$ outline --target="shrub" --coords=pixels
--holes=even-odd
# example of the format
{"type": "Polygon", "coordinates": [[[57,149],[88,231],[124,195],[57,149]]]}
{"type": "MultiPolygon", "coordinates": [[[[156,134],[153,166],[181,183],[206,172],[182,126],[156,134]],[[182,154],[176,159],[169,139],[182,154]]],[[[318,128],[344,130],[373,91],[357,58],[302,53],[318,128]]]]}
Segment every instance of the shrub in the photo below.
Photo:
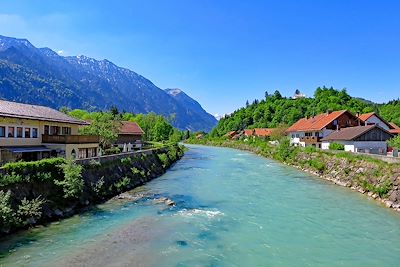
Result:
{"type": "Polygon", "coordinates": [[[124,177],[124,178],[120,180],[114,184],[115,188],[119,191],[126,189],[129,185],[130,183],[130,179],[128,177],[124,177]]]}
{"type": "Polygon", "coordinates": [[[11,226],[15,223],[15,213],[11,207],[10,201],[10,197],[11,193],[10,191],[4,192],[5,191],[0,191],[0,231],[7,232],[11,226]]]}
{"type": "Polygon", "coordinates": [[[344,150],[344,146],[343,144],[335,143],[330,143],[329,148],[331,150],[344,150]]]}
{"type": "Polygon", "coordinates": [[[53,158],[49,159],[43,159],[38,161],[28,162],[18,162],[8,163],[3,166],[3,170],[4,170],[6,174],[0,177],[0,185],[8,185],[12,184],[25,182],[53,180],[55,177],[59,177],[63,174],[62,170],[59,166],[65,163],[65,159],[61,158],[53,158]]]}
{"type": "Polygon", "coordinates": [[[116,147],[112,147],[112,148],[105,149],[104,152],[105,155],[119,154],[121,152],[120,148],[116,147]]]}
{"type": "Polygon", "coordinates": [[[162,154],[158,154],[158,157],[162,164],[165,169],[169,164],[169,159],[167,154],[165,153],[160,153],[162,154]]]}
{"type": "Polygon", "coordinates": [[[309,153],[313,153],[317,151],[317,149],[313,146],[308,146],[304,148],[304,152],[309,153]]]}
{"type": "Polygon", "coordinates": [[[132,163],[132,158],[130,157],[125,157],[120,159],[121,164],[126,165],[131,165],[132,163]]]}
{"type": "Polygon", "coordinates": [[[83,168],[82,166],[77,164],[71,160],[70,160],[63,164],[61,165],[64,175],[64,180],[55,180],[55,184],[61,186],[62,186],[64,194],[64,198],[68,198],[72,197],[77,198],[82,193],[84,186],[84,181],[81,174],[83,168]]]}
{"type": "Polygon", "coordinates": [[[104,180],[104,176],[102,176],[97,182],[93,184],[93,183],[91,184],[94,192],[99,195],[99,194],[103,193],[102,190],[104,186],[105,182],[104,180]]]}
{"type": "Polygon", "coordinates": [[[45,201],[43,200],[39,197],[36,198],[31,200],[27,200],[25,197],[21,202],[21,203],[18,208],[17,214],[18,216],[18,220],[23,224],[28,224],[35,221],[37,219],[41,217],[42,213],[42,206],[45,201]]]}
{"type": "Polygon", "coordinates": [[[316,170],[320,172],[323,172],[324,171],[326,167],[325,163],[320,160],[316,159],[311,159],[313,160],[309,160],[309,165],[316,170]]]}

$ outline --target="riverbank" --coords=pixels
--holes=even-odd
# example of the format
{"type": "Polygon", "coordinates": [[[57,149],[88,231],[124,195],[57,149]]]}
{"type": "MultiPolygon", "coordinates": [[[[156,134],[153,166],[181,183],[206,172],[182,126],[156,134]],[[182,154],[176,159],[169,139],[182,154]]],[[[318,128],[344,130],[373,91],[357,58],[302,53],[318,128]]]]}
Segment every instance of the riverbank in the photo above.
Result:
{"type": "Polygon", "coordinates": [[[400,213],[400,164],[393,163],[389,163],[363,155],[357,155],[346,152],[332,153],[334,152],[317,150],[311,147],[307,148],[298,148],[292,147],[285,141],[277,146],[273,146],[264,141],[259,140],[239,141],[217,140],[195,140],[191,139],[188,143],[232,148],[249,151],[255,153],[264,157],[276,160],[305,172],[312,174],[341,186],[347,187],[355,191],[365,195],[382,203],[387,207],[400,213]]]}
{"type": "Polygon", "coordinates": [[[110,159],[84,161],[78,164],[60,159],[49,159],[36,162],[13,163],[4,166],[1,171],[0,184],[0,233],[5,234],[11,233],[21,229],[69,217],[94,205],[105,201],[125,191],[130,190],[151,180],[165,173],[168,168],[183,156],[184,146],[172,145],[160,148],[133,154],[119,155],[110,159]]]}

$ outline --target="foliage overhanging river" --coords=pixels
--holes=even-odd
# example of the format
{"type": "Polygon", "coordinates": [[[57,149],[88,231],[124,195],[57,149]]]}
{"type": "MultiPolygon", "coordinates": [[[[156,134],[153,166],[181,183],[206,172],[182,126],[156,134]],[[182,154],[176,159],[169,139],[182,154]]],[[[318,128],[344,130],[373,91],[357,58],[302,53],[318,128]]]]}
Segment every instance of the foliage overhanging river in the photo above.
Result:
{"type": "Polygon", "coordinates": [[[21,232],[0,241],[0,266],[198,266],[394,266],[398,266],[400,259],[400,215],[361,195],[278,163],[246,152],[231,149],[196,146],[190,146],[189,152],[163,176],[129,193],[135,196],[143,196],[135,200],[112,200],[85,213],[47,226],[21,232]],[[169,207],[152,199],[166,197],[176,202],[176,207],[169,207]]]}

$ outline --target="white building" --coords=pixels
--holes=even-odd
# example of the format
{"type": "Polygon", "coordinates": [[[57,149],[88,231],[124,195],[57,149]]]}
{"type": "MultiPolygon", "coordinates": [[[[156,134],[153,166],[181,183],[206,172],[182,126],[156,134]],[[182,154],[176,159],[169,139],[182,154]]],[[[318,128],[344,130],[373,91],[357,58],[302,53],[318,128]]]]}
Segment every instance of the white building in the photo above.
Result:
{"type": "Polygon", "coordinates": [[[336,143],[344,145],[344,150],[346,151],[363,153],[380,154],[386,155],[387,151],[387,140],[394,136],[386,130],[377,125],[367,125],[365,126],[360,126],[344,128],[340,130],[332,132],[331,134],[321,140],[322,142],[321,149],[329,149],[330,143],[336,143]]]}
{"type": "Polygon", "coordinates": [[[361,114],[359,117],[359,119],[365,123],[365,125],[376,125],[387,131],[388,131],[395,128],[394,127],[383,119],[377,114],[374,112],[370,112],[372,113],[361,114]]]}
{"type": "Polygon", "coordinates": [[[355,116],[351,113],[346,110],[336,111],[324,113],[308,118],[303,118],[299,120],[285,131],[288,135],[290,139],[290,143],[295,146],[313,146],[318,148],[322,148],[322,144],[321,139],[328,136],[333,132],[342,128],[358,126],[360,124],[360,120],[355,116]]]}

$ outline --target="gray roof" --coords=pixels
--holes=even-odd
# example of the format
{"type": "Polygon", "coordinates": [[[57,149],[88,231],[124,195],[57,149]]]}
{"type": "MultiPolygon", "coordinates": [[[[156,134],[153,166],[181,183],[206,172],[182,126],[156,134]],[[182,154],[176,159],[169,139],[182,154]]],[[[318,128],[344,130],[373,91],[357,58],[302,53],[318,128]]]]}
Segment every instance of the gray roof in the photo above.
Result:
{"type": "Polygon", "coordinates": [[[377,128],[389,134],[391,134],[390,133],[381,128],[376,125],[367,125],[365,126],[359,126],[343,128],[338,131],[333,132],[326,137],[321,140],[324,141],[331,141],[336,140],[349,141],[354,139],[375,128],[377,128]]]}
{"type": "Polygon", "coordinates": [[[72,123],[73,124],[87,125],[88,123],[78,119],[73,118],[61,112],[51,108],[43,106],[19,103],[1,100],[0,101],[0,116],[7,117],[29,119],[56,122],[72,123]]]}

